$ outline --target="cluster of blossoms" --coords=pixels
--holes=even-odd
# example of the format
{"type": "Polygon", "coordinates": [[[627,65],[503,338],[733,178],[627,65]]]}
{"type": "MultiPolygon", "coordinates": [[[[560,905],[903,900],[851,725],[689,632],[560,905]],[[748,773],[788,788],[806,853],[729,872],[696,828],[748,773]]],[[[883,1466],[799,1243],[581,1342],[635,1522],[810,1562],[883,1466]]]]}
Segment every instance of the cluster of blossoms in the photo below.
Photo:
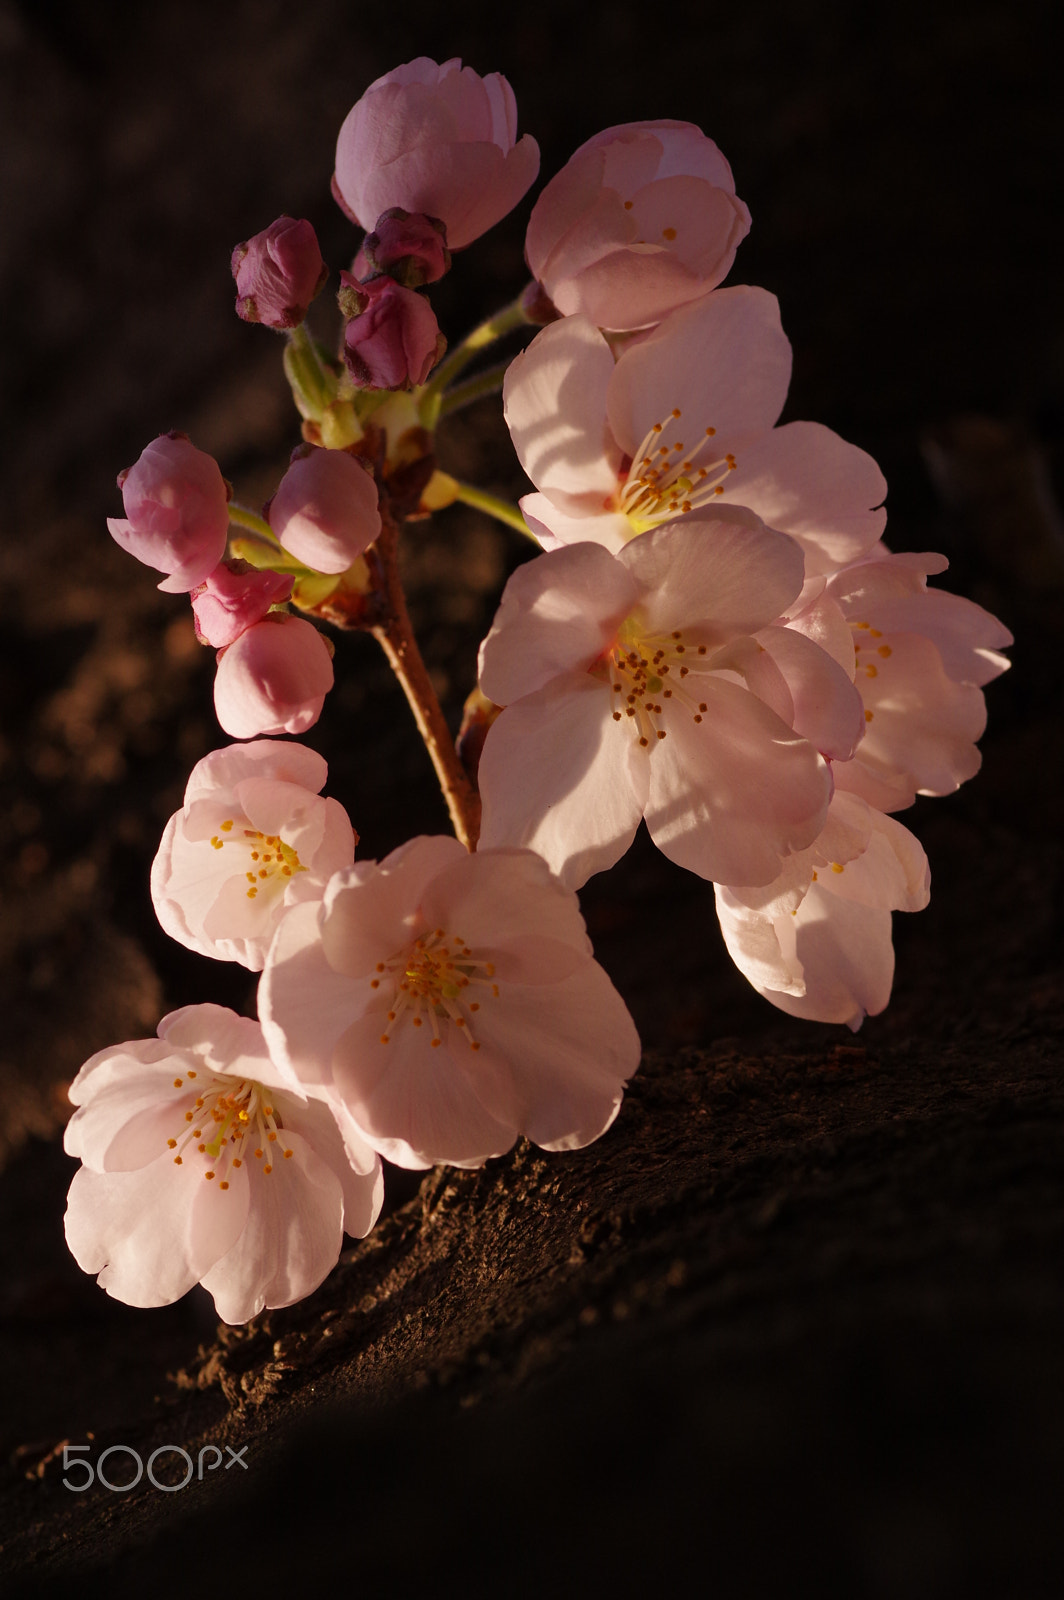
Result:
{"type": "Polygon", "coordinates": [[[593,956],[574,892],[625,854],[642,819],[661,851],[712,885],[727,950],[760,994],[794,1016],[855,1026],[887,1005],[893,976],[891,913],[927,904],[930,873],[918,840],[893,816],[921,794],[948,795],[978,769],[984,684],[1005,668],[1006,629],[975,604],[927,585],[943,558],[891,553],[883,542],[885,481],[870,456],[815,422],[779,424],[792,362],[774,297],[757,287],[720,287],[751,221],[720,150],[693,125],[661,120],[609,129],[582,146],[534,203],[525,246],[533,284],[449,354],[425,289],[529,190],[539,165],[505,79],[419,58],[372,84],[340,128],[332,192],[365,235],[338,289],[343,331],[334,356],[308,334],[303,318],[328,277],[311,224],[285,216],[232,253],[239,316],[286,332],[285,365],[304,438],[262,515],[236,504],[217,464],[178,432],[160,436],[119,479],[126,516],[109,524],[120,545],[165,575],[160,589],[189,595],[199,639],[219,652],[214,705],[231,743],[198,763],[159,847],[150,884],[161,926],[190,949],[261,972],[257,1022],[201,1004],[165,1017],[155,1038],[99,1051],[75,1079],[66,1148],[83,1161],[70,1193],[66,1236],[79,1263],[113,1294],[137,1306],[166,1303],[201,1281],[230,1322],[310,1293],[337,1260],[343,1233],[366,1235],[382,1205],[382,1164],[477,1166],[525,1136],[549,1151],[583,1147],[611,1126],[641,1047],[626,1006],[593,956]],[[356,859],[356,835],[314,751],[275,735],[304,733],[320,716],[334,678],[327,626],[372,631],[402,681],[447,798],[457,837],[415,838],[381,862],[356,859]],[[453,743],[410,630],[395,557],[401,525],[461,499],[530,535],[540,551],[511,577],[486,640],[460,743],[453,743]],[[534,487],[516,509],[438,469],[433,434],[440,416],[500,386],[514,448],[534,487]],[[462,377],[481,350],[530,322],[539,332],[508,365],[462,377]]]}

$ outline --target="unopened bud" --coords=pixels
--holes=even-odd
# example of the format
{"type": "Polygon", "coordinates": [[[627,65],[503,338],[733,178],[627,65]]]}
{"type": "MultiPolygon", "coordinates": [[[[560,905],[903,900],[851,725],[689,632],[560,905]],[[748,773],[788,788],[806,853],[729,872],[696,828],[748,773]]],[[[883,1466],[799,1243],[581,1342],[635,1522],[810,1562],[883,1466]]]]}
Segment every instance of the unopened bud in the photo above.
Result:
{"type": "Polygon", "coordinates": [[[328,275],[313,227],[308,221],[283,216],[245,243],[237,246],[232,253],[231,268],[237,287],[236,312],[244,321],[263,323],[277,330],[290,329],[301,324],[312,301],[323,287],[328,275]]]}
{"type": "Polygon", "coordinates": [[[361,253],[372,272],[386,274],[407,288],[417,288],[440,279],[450,269],[451,257],[446,245],[446,228],[442,221],[422,213],[409,213],[400,207],[392,207],[377,219],[374,231],[365,237],[361,253]]]}
{"type": "Polygon", "coordinates": [[[318,573],[337,574],[346,571],[380,534],[381,524],[377,486],[371,474],[352,456],[342,451],[300,446],[267,509],[267,520],[283,547],[309,568],[318,573]]]}
{"type": "Polygon", "coordinates": [[[344,359],[356,387],[384,390],[411,389],[424,383],[446,346],[433,311],[425,297],[382,275],[359,286],[367,300],[364,310],[349,321],[345,330],[344,359]]]}
{"type": "Polygon", "coordinates": [[[229,521],[228,504],[230,489],[213,458],[193,446],[185,434],[175,432],[158,437],[147,446],[136,463],[118,476],[127,518],[108,518],[108,529],[119,545],[139,560],[168,575],[159,588],[170,593],[187,592],[205,580],[224,555],[229,521]]]}

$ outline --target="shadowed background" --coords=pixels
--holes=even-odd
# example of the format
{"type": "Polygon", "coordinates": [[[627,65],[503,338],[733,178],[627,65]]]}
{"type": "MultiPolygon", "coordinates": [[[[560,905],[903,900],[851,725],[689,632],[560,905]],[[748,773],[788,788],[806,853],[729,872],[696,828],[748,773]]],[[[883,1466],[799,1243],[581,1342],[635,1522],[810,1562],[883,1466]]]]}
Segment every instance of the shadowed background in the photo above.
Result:
{"type": "MultiPolygon", "coordinates": [[[[64,1437],[140,1438],[158,1395],[218,1405],[167,1437],[261,1437],[282,1452],[299,1416],[319,1430],[243,1489],[292,1535],[312,1509],[292,1497],[324,1459],[319,1542],[361,1501],[362,1574],[407,1591],[436,1558],[471,1584],[587,1586],[627,1551],[632,1573],[695,1548],[711,1570],[747,1524],[778,1529],[780,1558],[831,1508],[823,1544],[853,1593],[945,1596],[1024,1574],[1028,1594],[1051,1593],[1060,1552],[1050,1513],[1060,1486],[1062,1113],[1054,1074],[1060,1013],[1059,616],[1064,583],[1056,493],[1064,418],[1064,335],[1059,308],[1061,127],[1046,4],[974,4],[961,15],[830,2],[627,10],[559,6],[378,9],[335,4],[137,7],[0,0],[0,303],[4,310],[0,676],[0,981],[5,1026],[0,1041],[0,1356],[4,1364],[3,1546],[14,1567],[60,1572],[122,1553],[136,1576],[133,1542],[199,1500],[71,1497],[43,1458],[64,1437]],[[549,1197],[526,1214],[603,1220],[593,1293],[554,1224],[517,1232],[522,1265],[504,1318],[491,1309],[516,1223],[463,1177],[451,1202],[504,1263],[451,1291],[447,1342],[422,1320],[431,1298],[415,1270],[380,1324],[376,1367],[340,1363],[324,1408],[297,1373],[289,1407],[208,1378],[216,1321],[199,1293],[166,1312],[116,1307],[66,1257],[60,1222],[72,1165],[58,1147],[68,1081],[96,1048],[151,1033],[164,1010],[203,999],[253,1008],[249,975],[180,950],[154,924],[147,867],[193,763],[222,740],[211,710],[212,655],[196,645],[187,606],[111,545],[103,518],[121,513],[114,478],[159,431],[179,427],[219,459],[241,502],[259,504],[274,488],[296,435],[275,336],[234,318],[229,250],[282,212],[311,219],[335,274],[358,243],[327,191],[337,128],[368,81],[418,52],[508,74],[548,176],[594,131],[618,121],[665,116],[697,121],[725,150],[754,221],[731,276],[777,292],[796,358],[787,418],[814,417],[876,455],[888,477],[891,545],[949,554],[949,585],[995,609],[1017,634],[1014,671],[991,689],[985,773],[957,795],[905,815],[929,850],[935,898],[918,919],[897,918],[898,973],[893,1007],[861,1032],[798,1027],[759,1002],[723,955],[709,891],[644,845],[582,896],[596,951],[628,1000],[656,1062],[615,1129],[619,1153],[540,1168],[499,1163],[504,1194],[549,1197]],[[645,1136],[661,1146],[656,1188],[627,1190],[625,1159],[645,1136]],[[399,1353],[397,1328],[412,1314],[420,1337],[399,1353]],[[670,1095],[683,1048],[691,1094],[670,1095]],[[352,1440],[378,1467],[352,1470],[352,1440]]],[[[313,734],[370,857],[447,822],[404,705],[369,639],[339,640],[338,686],[313,734]]],[[[408,538],[412,611],[447,710],[456,719],[517,540],[458,507],[408,538]]],[[[453,337],[522,288],[525,203],[432,291],[441,325],[453,337]]],[[[484,401],[441,434],[441,464],[500,493],[523,489],[496,404],[484,401]]],[[[426,1235],[401,1213],[381,1247],[389,1263],[416,1263],[426,1235]]],[[[323,336],[339,327],[328,292],[310,316],[323,336]]],[[[768,1564],[778,1541],[755,1538],[744,1554],[768,1564]]],[[[304,1324],[275,1315],[263,1347],[304,1324]]],[[[434,1217],[443,1181],[412,1201],[434,1217]]]]}

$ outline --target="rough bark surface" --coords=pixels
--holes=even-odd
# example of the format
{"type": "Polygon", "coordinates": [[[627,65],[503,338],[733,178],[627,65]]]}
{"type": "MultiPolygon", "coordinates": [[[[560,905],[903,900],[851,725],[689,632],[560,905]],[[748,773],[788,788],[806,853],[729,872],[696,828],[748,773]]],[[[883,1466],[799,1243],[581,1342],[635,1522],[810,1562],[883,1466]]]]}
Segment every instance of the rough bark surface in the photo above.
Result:
{"type": "MultiPolygon", "coordinates": [[[[0,282],[5,307],[0,770],[2,1037],[0,1044],[0,1572],[27,1595],[77,1585],[170,1595],[206,1578],[416,1592],[672,1592],[689,1573],[744,1594],[822,1587],[875,1598],[1062,1593],[1064,1136],[1059,620],[1064,589],[1059,493],[1064,377],[1051,176],[1063,170],[1046,4],[975,4],[960,31],[923,8],[757,2],[648,44],[648,20],[543,7],[500,21],[494,8],[373,18],[328,4],[187,4],[177,14],[0,0],[0,111],[6,196],[0,282]],[[636,117],[686,116],[719,139],[755,216],[736,277],[778,291],[797,359],[789,416],[823,419],[885,463],[894,547],[946,550],[952,586],[998,611],[1017,634],[1014,671],[990,689],[984,772],[957,795],[905,814],[932,859],[934,901],[918,918],[895,918],[898,967],[893,1005],[859,1033],[795,1024],[760,1003],[725,961],[707,886],[668,865],[645,841],[581,897],[597,954],[630,1004],[648,1049],[614,1129],[587,1152],[549,1157],[526,1145],[477,1173],[389,1174],[391,1213],[307,1302],[239,1329],[218,1328],[205,1295],[155,1313],[117,1306],[75,1269],[63,1246],[65,1088],[83,1059],[108,1042],[151,1034],[164,1010],[202,999],[253,1009],[250,975],[178,950],[156,928],[147,892],[148,864],[193,763],[221,740],[210,709],[211,666],[186,613],[105,538],[115,476],[155,433],[177,425],[218,456],[246,504],[270,494],[294,437],[276,339],[233,318],[227,252],[282,211],[312,218],[334,270],[354,247],[326,189],[336,127],[367,81],[418,50],[508,72],[548,173],[597,128],[636,117]],[[247,1451],[178,1493],[65,1489],[62,1443],[247,1451]]],[[[337,691],[313,737],[371,857],[448,824],[401,697],[369,638],[341,639],[337,691]]],[[[473,513],[456,509],[405,540],[411,610],[446,710],[455,724],[500,584],[522,552],[473,513]]],[[[524,211],[457,263],[433,300],[452,333],[519,290],[524,211]]],[[[444,432],[443,464],[504,494],[522,492],[496,408],[483,401],[444,432]]]]}

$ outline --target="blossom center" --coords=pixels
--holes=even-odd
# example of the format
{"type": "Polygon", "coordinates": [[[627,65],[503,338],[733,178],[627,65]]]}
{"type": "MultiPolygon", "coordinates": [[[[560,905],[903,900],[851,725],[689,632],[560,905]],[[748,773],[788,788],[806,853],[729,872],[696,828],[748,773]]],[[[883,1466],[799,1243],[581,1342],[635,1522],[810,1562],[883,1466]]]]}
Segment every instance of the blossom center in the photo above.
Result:
{"type": "Polygon", "coordinates": [[[229,845],[235,846],[238,853],[244,853],[250,865],[244,870],[248,884],[247,897],[254,900],[262,889],[282,890],[296,873],[309,870],[303,866],[295,849],[286,843],[278,835],[266,835],[261,831],[245,827],[234,833],[234,819],[227,819],[220,824],[219,832],[211,837],[210,844],[217,851],[229,845]]]}
{"type": "Polygon", "coordinates": [[[196,1071],[189,1069],[184,1076],[174,1077],[174,1088],[194,1093],[194,1104],[184,1112],[184,1126],[177,1130],[181,1136],[168,1138],[167,1147],[174,1152],[174,1164],[183,1166],[187,1154],[194,1163],[197,1155],[203,1158],[204,1178],[208,1181],[218,1180],[219,1190],[228,1191],[230,1169],[239,1169],[249,1154],[262,1164],[262,1171],[269,1176],[278,1151],[287,1159],[294,1154],[281,1137],[284,1124],[271,1092],[254,1080],[214,1076],[201,1089],[196,1071]]]}
{"type": "Polygon", "coordinates": [[[724,493],[722,480],[737,467],[736,457],[729,452],[721,455],[714,443],[716,427],[708,426],[698,429],[698,441],[690,450],[679,434],[690,430],[678,428],[683,414],[677,406],[663,421],[654,423],[633,457],[628,473],[617,493],[616,506],[629,520],[636,535],[662,522],[702,508],[724,493]]]}
{"type": "Polygon", "coordinates": [[[702,722],[708,704],[698,699],[695,687],[684,681],[706,664],[707,646],[686,641],[682,630],[673,630],[668,636],[645,634],[634,620],[628,617],[619,630],[615,642],[591,671],[610,682],[613,721],[630,723],[638,743],[643,749],[667,737],[666,718],[679,714],[690,715],[696,723],[702,722]]]}
{"type": "Polygon", "coordinates": [[[485,999],[499,998],[494,963],[475,956],[462,938],[439,928],[417,939],[389,961],[378,963],[371,988],[391,990],[386,1027],[379,1042],[389,1044],[398,1025],[419,1029],[428,1025],[431,1033],[430,1047],[438,1048],[442,1044],[441,1023],[451,1022],[475,1051],[481,1048],[473,1033],[476,1015],[485,999]]]}

